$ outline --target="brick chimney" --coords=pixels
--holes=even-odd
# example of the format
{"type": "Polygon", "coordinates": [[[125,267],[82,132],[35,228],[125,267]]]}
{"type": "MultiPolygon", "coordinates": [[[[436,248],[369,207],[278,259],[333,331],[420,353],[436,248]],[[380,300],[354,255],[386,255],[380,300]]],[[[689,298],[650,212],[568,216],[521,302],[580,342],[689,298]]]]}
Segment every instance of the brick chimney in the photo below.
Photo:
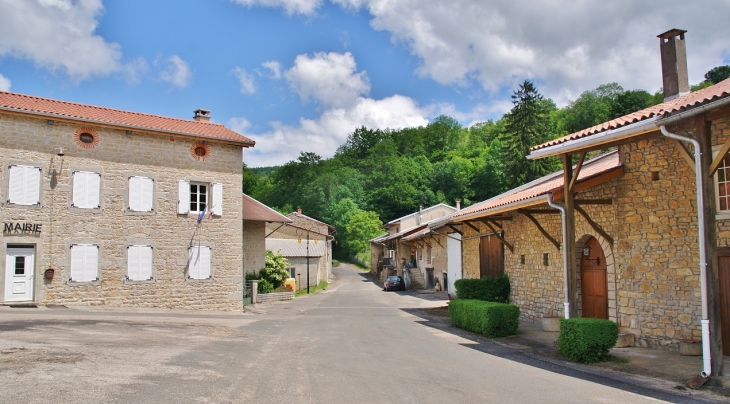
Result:
{"type": "Polygon", "coordinates": [[[297,210],[297,215],[301,215],[302,214],[302,210],[303,209],[299,208],[297,210]]]}
{"type": "Polygon", "coordinates": [[[690,91],[688,80],[686,48],[685,41],[685,34],[687,31],[679,29],[672,29],[659,35],[662,68],[663,84],[664,101],[668,101],[682,95],[688,94],[690,91]]]}
{"type": "Polygon", "coordinates": [[[210,120],[210,110],[198,109],[194,111],[194,115],[193,119],[196,121],[209,122],[210,120]]]}

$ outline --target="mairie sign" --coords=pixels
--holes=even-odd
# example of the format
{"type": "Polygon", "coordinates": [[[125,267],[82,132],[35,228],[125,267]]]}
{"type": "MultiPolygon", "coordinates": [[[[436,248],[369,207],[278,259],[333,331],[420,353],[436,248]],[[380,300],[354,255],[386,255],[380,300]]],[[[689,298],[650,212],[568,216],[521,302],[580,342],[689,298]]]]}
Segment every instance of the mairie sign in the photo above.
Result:
{"type": "Polygon", "coordinates": [[[4,222],[4,228],[3,232],[5,235],[20,234],[32,234],[39,235],[41,232],[42,224],[34,223],[4,222]]]}

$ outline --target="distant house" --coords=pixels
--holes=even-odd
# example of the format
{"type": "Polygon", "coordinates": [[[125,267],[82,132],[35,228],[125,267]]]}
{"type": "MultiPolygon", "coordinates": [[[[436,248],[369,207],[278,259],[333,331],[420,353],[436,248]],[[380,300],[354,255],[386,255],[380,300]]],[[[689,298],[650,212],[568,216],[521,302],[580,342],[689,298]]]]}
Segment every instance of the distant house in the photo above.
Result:
{"type": "Polygon", "coordinates": [[[311,287],[322,281],[329,282],[332,268],[332,242],[334,238],[335,227],[302,214],[300,209],[285,216],[292,221],[279,225],[271,223],[267,225],[266,249],[275,252],[280,252],[291,264],[290,273],[297,281],[297,288],[306,287],[307,277],[307,267],[309,267],[309,283],[311,287]]]}
{"type": "Polygon", "coordinates": [[[443,285],[444,279],[441,269],[445,269],[444,252],[446,245],[442,235],[434,233],[422,234],[427,228],[428,223],[447,216],[459,209],[443,204],[438,204],[391,221],[382,226],[389,233],[370,240],[371,262],[370,272],[382,279],[390,275],[403,275],[403,263],[410,264],[411,283],[413,288],[433,288],[437,285],[443,285]],[[418,237],[408,237],[414,235],[418,237]]]}
{"type": "Polygon", "coordinates": [[[292,220],[245,194],[243,194],[243,229],[244,251],[244,272],[249,273],[256,272],[265,266],[265,258],[267,246],[265,241],[267,236],[266,225],[273,223],[281,224],[292,223],[292,220]]]}

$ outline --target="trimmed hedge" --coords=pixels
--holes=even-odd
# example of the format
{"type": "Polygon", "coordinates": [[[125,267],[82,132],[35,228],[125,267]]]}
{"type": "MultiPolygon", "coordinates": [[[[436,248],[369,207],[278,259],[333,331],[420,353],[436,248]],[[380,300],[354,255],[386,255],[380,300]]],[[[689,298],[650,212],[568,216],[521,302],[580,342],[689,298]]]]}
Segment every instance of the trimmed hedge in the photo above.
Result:
{"type": "Polygon", "coordinates": [[[515,305],[503,303],[489,302],[478,300],[466,300],[458,299],[453,301],[449,302],[449,314],[453,326],[484,335],[488,337],[502,337],[516,334],[520,312],[519,308],[515,305]]]}
{"type": "Polygon", "coordinates": [[[618,329],[617,324],[609,320],[604,319],[584,318],[575,318],[571,319],[560,319],[560,331],[558,341],[558,347],[562,355],[567,357],[574,362],[585,363],[592,363],[606,360],[608,357],[608,351],[615,346],[618,338],[618,329]]]}
{"type": "Polygon", "coordinates": [[[509,277],[506,275],[495,277],[486,277],[479,279],[460,279],[455,281],[456,294],[458,299],[473,299],[491,302],[507,303],[509,301],[510,287],[509,277]]]}

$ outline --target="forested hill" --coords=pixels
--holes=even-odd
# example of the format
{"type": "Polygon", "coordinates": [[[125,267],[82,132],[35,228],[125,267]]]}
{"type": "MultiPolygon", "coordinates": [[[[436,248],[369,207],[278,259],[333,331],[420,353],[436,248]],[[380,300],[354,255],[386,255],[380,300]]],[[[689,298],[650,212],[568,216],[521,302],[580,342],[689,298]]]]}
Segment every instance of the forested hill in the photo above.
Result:
{"type": "MultiPolygon", "coordinates": [[[[302,152],[299,158],[273,170],[244,168],[243,191],[258,200],[285,213],[301,208],[304,214],[336,226],[340,253],[356,254],[368,250],[367,240],[382,233],[378,226],[383,223],[438,203],[454,205],[456,199],[462,199],[462,207],[486,199],[559,169],[562,165],[553,158],[531,161],[525,158],[530,147],[544,142],[661,102],[661,92],[654,95],[642,90],[625,90],[614,82],[586,92],[563,109],[559,109],[552,100],[544,98],[530,81],[524,81],[512,95],[513,108],[500,119],[463,127],[451,117],[441,116],[426,126],[393,130],[381,130],[362,127],[353,132],[332,158],[323,159],[315,153],[302,152]]],[[[702,88],[713,83],[704,82],[694,88],[702,88]]]]}

